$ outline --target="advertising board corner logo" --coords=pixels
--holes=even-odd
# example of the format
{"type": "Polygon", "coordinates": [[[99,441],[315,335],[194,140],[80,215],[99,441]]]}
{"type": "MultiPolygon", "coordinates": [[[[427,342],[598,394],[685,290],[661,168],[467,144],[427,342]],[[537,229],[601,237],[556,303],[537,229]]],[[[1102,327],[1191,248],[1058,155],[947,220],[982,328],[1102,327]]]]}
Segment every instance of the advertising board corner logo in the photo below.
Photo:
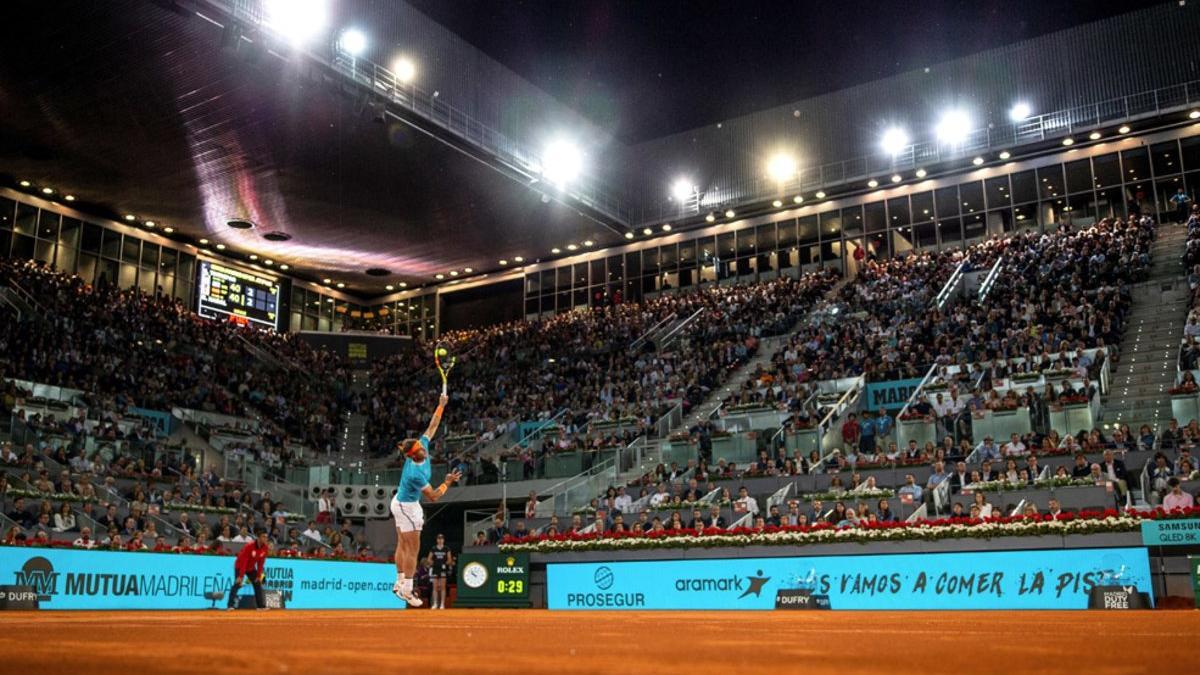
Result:
{"type": "Polygon", "coordinates": [[[761,597],[761,593],[766,584],[770,581],[770,577],[762,577],[763,572],[761,569],[756,571],[756,576],[748,576],[747,579],[749,583],[748,588],[740,595],[738,599],[744,598],[753,593],[756,597],[761,597]]]}
{"type": "Polygon", "coordinates": [[[597,568],[594,574],[594,582],[599,590],[605,591],[611,588],[614,582],[614,572],[607,566],[602,566],[597,568]]]}
{"type": "Polygon", "coordinates": [[[30,586],[37,595],[39,601],[49,601],[51,595],[57,594],[57,579],[58,575],[54,570],[52,564],[47,558],[40,556],[35,556],[28,559],[19,571],[15,573],[17,585],[30,586]]]}
{"type": "Polygon", "coordinates": [[[510,567],[514,566],[515,564],[515,558],[511,556],[510,556],[506,558],[506,565],[510,567]]]}

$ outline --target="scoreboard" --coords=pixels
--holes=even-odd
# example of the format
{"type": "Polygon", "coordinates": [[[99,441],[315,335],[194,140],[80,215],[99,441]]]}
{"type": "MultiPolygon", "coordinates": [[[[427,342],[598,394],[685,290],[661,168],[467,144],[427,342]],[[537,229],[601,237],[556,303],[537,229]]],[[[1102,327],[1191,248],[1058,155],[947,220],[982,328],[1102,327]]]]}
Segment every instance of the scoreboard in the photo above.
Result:
{"type": "Polygon", "coordinates": [[[529,557],[527,553],[510,554],[478,553],[464,553],[457,559],[458,577],[456,605],[462,607],[529,607],[529,557]]]}
{"type": "Polygon", "coordinates": [[[280,294],[279,282],[271,278],[229,267],[203,259],[199,265],[198,304],[198,313],[207,318],[266,328],[278,329],[280,294]]]}

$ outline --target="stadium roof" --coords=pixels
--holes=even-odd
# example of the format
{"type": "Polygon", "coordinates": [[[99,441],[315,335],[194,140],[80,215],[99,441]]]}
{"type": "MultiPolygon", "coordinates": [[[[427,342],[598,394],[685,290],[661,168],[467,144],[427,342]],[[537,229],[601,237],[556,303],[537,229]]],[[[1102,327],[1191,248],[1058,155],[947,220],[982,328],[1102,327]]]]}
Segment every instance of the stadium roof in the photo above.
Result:
{"type": "MultiPolygon", "coordinates": [[[[416,2],[477,42],[487,25],[503,36],[529,20],[521,49],[497,50],[494,55],[558,96],[558,101],[402,2],[351,0],[335,3],[334,26],[361,25],[372,34],[372,59],[405,46],[423,54],[421,83],[434,114],[442,101],[454,102],[443,114],[465,130],[456,136],[415,114],[398,114],[334,70],[299,59],[279,58],[236,14],[252,0],[98,0],[71,4],[70,21],[62,21],[60,6],[33,0],[11,0],[2,9],[6,24],[21,27],[0,43],[0,171],[12,185],[22,179],[77,195],[77,207],[121,220],[127,214],[176,228],[176,237],[224,243],[232,256],[258,255],[290,264],[292,274],[313,280],[336,275],[357,295],[377,295],[389,284],[433,284],[436,275],[500,269],[499,262],[551,258],[553,248],[614,245],[638,218],[603,201],[604,189],[583,196],[559,194],[517,163],[462,136],[497,139],[496,147],[536,147],[554,129],[568,128],[593,151],[589,178],[619,194],[661,196],[667,179],[653,161],[678,154],[665,145],[640,162],[609,133],[627,129],[634,137],[671,128],[662,115],[683,127],[716,114],[731,114],[776,102],[737,85],[741,79],[777,97],[846,85],[913,65],[902,52],[894,65],[837,45],[848,34],[835,13],[808,12],[806,35],[826,38],[833,57],[796,69],[767,61],[788,33],[765,29],[757,50],[738,50],[736,58],[718,58],[763,25],[766,6],[748,8],[744,23],[702,8],[674,30],[696,32],[718,19],[728,34],[694,50],[681,50],[675,39],[652,45],[666,23],[680,22],[694,5],[667,4],[660,22],[649,22],[632,3],[504,5],[516,23],[490,21],[496,7],[486,2],[465,3],[480,14],[464,25],[462,8],[416,2]],[[606,81],[633,67],[629,88],[598,87],[614,93],[617,118],[596,113],[588,98],[569,95],[586,83],[590,66],[606,81]],[[664,60],[676,52],[686,64],[678,82],[647,88],[639,59],[664,60]],[[542,53],[561,63],[560,86],[529,64],[542,53]],[[845,62],[845,81],[815,72],[845,62]],[[257,226],[247,231],[226,226],[229,219],[246,219],[257,226]],[[617,45],[646,52],[626,61],[617,45]],[[730,101],[729,106],[706,107],[705,97],[730,101]],[[269,232],[283,232],[288,241],[265,240],[269,232]],[[368,276],[367,269],[387,269],[388,276],[368,276]],[[556,32],[547,29],[564,19],[568,27],[556,32]],[[589,65],[580,55],[602,53],[589,65]],[[628,122],[645,114],[646,127],[628,122]],[[586,19],[576,30],[573,15],[586,19]]],[[[1015,39],[1043,31],[1022,24],[1046,11],[1043,3],[1005,3],[1018,30],[998,33],[1015,39]]],[[[919,27],[943,9],[953,26],[974,14],[935,4],[910,18],[919,27]]],[[[1073,14],[1082,20],[1114,12],[1115,3],[1101,3],[1073,14]]],[[[775,23],[800,22],[803,5],[781,9],[775,23]]],[[[941,58],[985,46],[961,37],[941,58]]],[[[879,32],[889,13],[853,26],[879,32]]],[[[881,53],[909,41],[892,36],[881,53]]]]}

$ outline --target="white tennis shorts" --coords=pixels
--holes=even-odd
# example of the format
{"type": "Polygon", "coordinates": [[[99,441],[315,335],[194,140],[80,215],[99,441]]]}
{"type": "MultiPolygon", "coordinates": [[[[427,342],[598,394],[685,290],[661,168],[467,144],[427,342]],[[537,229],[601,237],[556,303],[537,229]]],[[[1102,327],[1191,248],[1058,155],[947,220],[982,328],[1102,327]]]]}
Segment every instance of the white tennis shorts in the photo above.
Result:
{"type": "Polygon", "coordinates": [[[418,532],[422,530],[424,519],[423,514],[423,510],[419,502],[400,502],[394,497],[390,506],[392,514],[395,520],[397,529],[402,532],[418,532]]]}

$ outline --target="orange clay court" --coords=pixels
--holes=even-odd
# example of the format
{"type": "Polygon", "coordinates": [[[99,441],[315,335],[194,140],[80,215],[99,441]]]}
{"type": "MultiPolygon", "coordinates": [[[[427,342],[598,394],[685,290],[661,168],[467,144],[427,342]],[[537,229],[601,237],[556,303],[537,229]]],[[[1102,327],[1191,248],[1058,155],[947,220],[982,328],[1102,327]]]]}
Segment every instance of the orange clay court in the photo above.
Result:
{"type": "Polygon", "coordinates": [[[55,612],[7,613],[0,618],[1,673],[79,672],[128,675],[136,672],[195,673],[516,673],[523,675],[614,672],[694,675],[699,672],[753,673],[875,673],[919,668],[951,673],[1109,673],[1190,672],[1200,661],[1193,646],[1200,631],[1200,611],[1095,612],[1043,611],[1001,612],[554,612],[537,610],[391,611],[287,611],[263,612],[55,612]]]}

